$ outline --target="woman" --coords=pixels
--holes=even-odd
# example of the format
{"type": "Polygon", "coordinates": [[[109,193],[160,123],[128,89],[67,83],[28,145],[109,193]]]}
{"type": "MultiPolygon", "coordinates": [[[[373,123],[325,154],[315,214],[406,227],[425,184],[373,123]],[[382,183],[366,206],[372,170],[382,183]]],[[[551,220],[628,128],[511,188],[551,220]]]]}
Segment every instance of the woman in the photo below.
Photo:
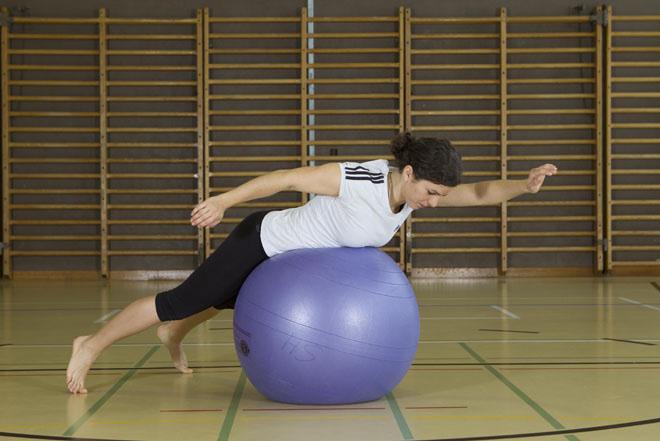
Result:
{"type": "Polygon", "coordinates": [[[293,249],[301,248],[382,246],[389,242],[400,226],[413,210],[428,207],[454,207],[498,204],[525,193],[537,193],[545,178],[556,173],[556,166],[548,164],[532,169],[527,180],[500,180],[460,185],[461,158],[449,141],[433,138],[415,138],[406,133],[395,137],[391,146],[397,167],[390,168],[386,160],[377,160],[364,163],[331,163],[316,167],[305,167],[268,173],[227,192],[210,198],[197,205],[191,213],[191,225],[199,227],[213,227],[221,221],[227,208],[250,200],[267,197],[282,191],[296,191],[317,194],[306,205],[286,210],[254,213],[245,218],[211,256],[180,285],[172,290],[143,298],[133,302],[94,335],[77,337],[73,343],[73,349],[66,376],[67,388],[74,394],[87,392],[84,383],[88,369],[101,352],[113,342],[139,332],[159,322],[168,322],[158,327],[158,337],[168,349],[176,368],[183,373],[192,373],[181,347],[182,340],[192,328],[217,314],[220,309],[232,307],[243,281],[258,264],[269,257],[293,249]]]}

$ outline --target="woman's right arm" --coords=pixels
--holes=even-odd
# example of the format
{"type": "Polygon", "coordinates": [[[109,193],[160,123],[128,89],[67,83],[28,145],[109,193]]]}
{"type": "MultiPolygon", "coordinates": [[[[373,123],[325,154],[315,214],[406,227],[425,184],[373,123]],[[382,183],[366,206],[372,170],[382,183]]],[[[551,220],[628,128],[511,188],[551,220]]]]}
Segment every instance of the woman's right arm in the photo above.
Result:
{"type": "Polygon", "coordinates": [[[303,167],[292,169],[274,171],[255,178],[225,193],[208,198],[196,206],[191,213],[191,225],[199,227],[214,227],[219,223],[224,215],[225,210],[235,205],[252,200],[264,198],[283,191],[295,191],[334,196],[339,194],[341,175],[340,165],[336,163],[330,163],[315,167],[303,167]]]}

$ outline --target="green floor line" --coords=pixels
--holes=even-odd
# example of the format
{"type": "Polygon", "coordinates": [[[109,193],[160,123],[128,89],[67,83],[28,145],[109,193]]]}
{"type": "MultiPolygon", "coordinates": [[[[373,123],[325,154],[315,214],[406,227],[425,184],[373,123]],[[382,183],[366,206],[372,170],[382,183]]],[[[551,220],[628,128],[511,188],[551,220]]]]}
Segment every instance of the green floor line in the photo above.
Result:
{"type": "Polygon", "coordinates": [[[225,417],[218,437],[218,441],[228,441],[238,409],[238,406],[242,396],[246,381],[246,377],[244,372],[242,370],[232,398],[229,408],[225,417]]]}
{"type": "Polygon", "coordinates": [[[392,412],[394,416],[402,435],[406,440],[410,440],[414,439],[411,431],[400,409],[392,392],[389,392],[386,396],[387,399],[392,412]]]}
{"type": "MultiPolygon", "coordinates": [[[[562,430],[566,429],[563,425],[544,409],[510,381],[500,372],[492,366],[467,344],[462,342],[458,344],[477,361],[483,365],[488,371],[503,383],[538,414],[550,424],[555,430],[562,430]]],[[[565,437],[571,441],[579,441],[579,439],[573,435],[566,435],[565,437]]]]}
{"type": "Polygon", "coordinates": [[[131,368],[99,399],[74,423],[63,433],[63,436],[71,436],[92,416],[135,374],[148,360],[160,347],[160,345],[156,345],[151,347],[143,357],[131,368]]]}

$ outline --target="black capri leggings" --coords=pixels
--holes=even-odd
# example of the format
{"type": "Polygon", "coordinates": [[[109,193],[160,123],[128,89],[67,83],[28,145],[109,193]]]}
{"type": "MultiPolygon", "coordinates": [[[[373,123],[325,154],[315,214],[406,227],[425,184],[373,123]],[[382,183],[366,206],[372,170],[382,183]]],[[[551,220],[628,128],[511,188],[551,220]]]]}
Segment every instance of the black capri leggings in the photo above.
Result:
{"type": "Polygon", "coordinates": [[[213,306],[218,309],[233,308],[240,289],[246,278],[257,265],[268,258],[263,248],[260,237],[261,222],[268,211],[261,211],[249,215],[240,223],[234,229],[227,238],[184,282],[174,289],[157,294],[155,300],[158,317],[162,321],[178,320],[188,317],[213,306]]]}

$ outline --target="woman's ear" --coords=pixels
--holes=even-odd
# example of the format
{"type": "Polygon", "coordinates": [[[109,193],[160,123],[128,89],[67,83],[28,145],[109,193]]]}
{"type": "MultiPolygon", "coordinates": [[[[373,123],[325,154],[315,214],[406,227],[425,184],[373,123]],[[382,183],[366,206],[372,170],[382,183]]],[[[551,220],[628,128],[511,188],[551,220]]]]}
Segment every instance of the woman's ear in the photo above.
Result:
{"type": "Polygon", "coordinates": [[[415,179],[414,173],[413,169],[411,165],[407,165],[403,168],[402,173],[403,176],[406,181],[411,181],[415,179]]]}

